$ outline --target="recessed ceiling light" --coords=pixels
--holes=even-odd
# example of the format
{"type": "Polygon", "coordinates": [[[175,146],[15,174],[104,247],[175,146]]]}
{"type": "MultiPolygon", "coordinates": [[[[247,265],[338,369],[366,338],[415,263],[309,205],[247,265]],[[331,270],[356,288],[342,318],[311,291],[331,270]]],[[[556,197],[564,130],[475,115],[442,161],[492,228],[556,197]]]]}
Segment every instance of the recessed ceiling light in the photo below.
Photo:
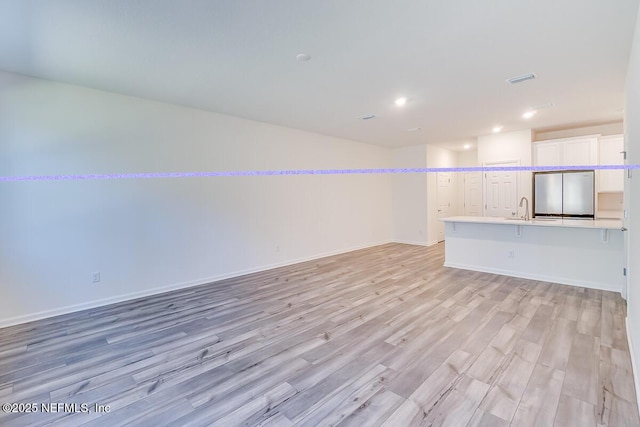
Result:
{"type": "Polygon", "coordinates": [[[376,116],[373,114],[370,114],[362,116],[361,117],[362,120],[367,120],[374,119],[376,116]]]}
{"type": "Polygon", "coordinates": [[[504,128],[501,126],[494,126],[492,130],[493,133],[498,133],[504,128]]]}
{"type": "Polygon", "coordinates": [[[413,127],[415,128],[410,128],[406,130],[409,132],[415,132],[421,130],[421,128],[419,127],[413,127]]]}
{"type": "Polygon", "coordinates": [[[301,53],[296,56],[296,60],[303,62],[308,61],[312,58],[311,57],[309,54],[303,53],[301,53]]]}
{"type": "Polygon", "coordinates": [[[470,149],[471,148],[471,144],[464,144],[463,148],[466,150],[470,149]]]}
{"type": "Polygon", "coordinates": [[[400,97],[395,100],[395,104],[398,106],[404,106],[406,104],[407,100],[407,98],[405,97],[400,97]]]}
{"type": "Polygon", "coordinates": [[[536,75],[533,73],[529,73],[527,74],[521,75],[510,78],[506,80],[508,83],[512,84],[516,84],[521,83],[525,81],[535,79],[536,75]]]}
{"type": "Polygon", "coordinates": [[[526,112],[521,116],[525,119],[529,119],[533,117],[536,113],[536,111],[535,110],[531,110],[526,112]]]}

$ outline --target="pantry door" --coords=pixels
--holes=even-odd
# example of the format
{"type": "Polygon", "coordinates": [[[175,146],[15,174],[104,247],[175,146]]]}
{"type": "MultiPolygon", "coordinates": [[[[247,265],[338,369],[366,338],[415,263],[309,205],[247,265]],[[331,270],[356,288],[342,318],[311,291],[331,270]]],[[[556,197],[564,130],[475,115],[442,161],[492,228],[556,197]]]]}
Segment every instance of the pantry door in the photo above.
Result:
{"type": "MultiPolygon", "coordinates": [[[[485,216],[491,217],[514,218],[517,216],[517,171],[510,171],[493,170],[484,172],[484,184],[485,216]]],[[[515,161],[510,162],[490,163],[486,163],[482,166],[489,167],[502,167],[519,166],[519,162],[515,161]]]]}

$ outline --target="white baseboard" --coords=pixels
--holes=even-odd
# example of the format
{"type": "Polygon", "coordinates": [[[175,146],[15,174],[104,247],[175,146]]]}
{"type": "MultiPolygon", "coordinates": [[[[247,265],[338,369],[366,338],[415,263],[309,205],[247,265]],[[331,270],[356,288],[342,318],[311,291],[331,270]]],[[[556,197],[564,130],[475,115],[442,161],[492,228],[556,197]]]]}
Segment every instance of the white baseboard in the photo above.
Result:
{"type": "Polygon", "coordinates": [[[628,345],[630,353],[632,369],[633,378],[635,387],[636,401],[637,405],[636,409],[639,410],[640,408],[640,384],[638,374],[638,367],[636,363],[635,353],[630,331],[629,324],[629,318],[628,315],[625,319],[626,333],[628,345]]]}
{"type": "Polygon", "coordinates": [[[437,241],[433,241],[427,242],[420,241],[400,240],[396,239],[392,242],[395,243],[405,244],[422,246],[426,247],[434,245],[438,243],[437,241]]]}
{"type": "Polygon", "coordinates": [[[613,287],[609,284],[582,280],[578,280],[571,278],[567,278],[552,276],[541,274],[533,274],[516,271],[479,266],[462,264],[447,262],[445,261],[444,266],[446,267],[483,272],[526,279],[555,283],[564,285],[575,286],[593,289],[616,292],[621,293],[621,289],[613,287]]]}
{"type": "Polygon", "coordinates": [[[167,292],[205,284],[226,279],[264,271],[272,269],[331,256],[391,243],[394,243],[390,239],[385,241],[347,248],[294,259],[253,268],[237,271],[222,274],[148,289],[141,291],[111,297],[39,312],[2,319],[0,319],[0,328],[7,327],[85,310],[159,294],[167,292]]]}

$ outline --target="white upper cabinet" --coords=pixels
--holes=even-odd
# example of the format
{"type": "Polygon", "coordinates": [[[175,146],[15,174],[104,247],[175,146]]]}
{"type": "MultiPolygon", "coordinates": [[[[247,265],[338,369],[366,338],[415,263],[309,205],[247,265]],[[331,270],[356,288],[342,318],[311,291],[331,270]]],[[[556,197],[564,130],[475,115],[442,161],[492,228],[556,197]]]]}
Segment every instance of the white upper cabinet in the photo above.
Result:
{"type": "Polygon", "coordinates": [[[568,138],[538,142],[533,142],[533,161],[535,166],[589,166],[598,164],[598,137],[594,135],[582,137],[568,138]]]}
{"type": "Polygon", "coordinates": [[[562,144],[563,149],[562,152],[562,166],[581,166],[598,165],[597,146],[597,138],[588,138],[584,139],[568,140],[562,144]]]}
{"type": "MultiPolygon", "coordinates": [[[[624,164],[624,158],[623,154],[624,146],[624,139],[623,135],[612,135],[599,138],[599,154],[600,164],[605,165],[620,165],[624,164]]],[[[620,169],[614,170],[599,170],[599,182],[598,192],[622,192],[624,189],[624,170],[620,169]]]]}
{"type": "Polygon", "coordinates": [[[539,166],[561,166],[561,158],[560,143],[556,142],[546,142],[542,143],[534,143],[534,165],[539,166]]]}

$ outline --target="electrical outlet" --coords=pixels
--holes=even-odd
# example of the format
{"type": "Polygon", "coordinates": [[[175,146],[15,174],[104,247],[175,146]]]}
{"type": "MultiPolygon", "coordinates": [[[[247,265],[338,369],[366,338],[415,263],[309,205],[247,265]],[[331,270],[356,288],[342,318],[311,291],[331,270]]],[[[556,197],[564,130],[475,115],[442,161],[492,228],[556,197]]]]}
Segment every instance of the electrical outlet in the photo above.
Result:
{"type": "Polygon", "coordinates": [[[280,247],[278,244],[275,248],[275,252],[280,252],[280,247]]]}
{"type": "Polygon", "coordinates": [[[101,278],[100,277],[100,272],[93,272],[92,275],[92,281],[93,283],[97,283],[100,282],[101,278]]]}
{"type": "Polygon", "coordinates": [[[509,251],[508,252],[508,257],[510,258],[514,258],[514,252],[515,251],[511,250],[509,251]]]}

